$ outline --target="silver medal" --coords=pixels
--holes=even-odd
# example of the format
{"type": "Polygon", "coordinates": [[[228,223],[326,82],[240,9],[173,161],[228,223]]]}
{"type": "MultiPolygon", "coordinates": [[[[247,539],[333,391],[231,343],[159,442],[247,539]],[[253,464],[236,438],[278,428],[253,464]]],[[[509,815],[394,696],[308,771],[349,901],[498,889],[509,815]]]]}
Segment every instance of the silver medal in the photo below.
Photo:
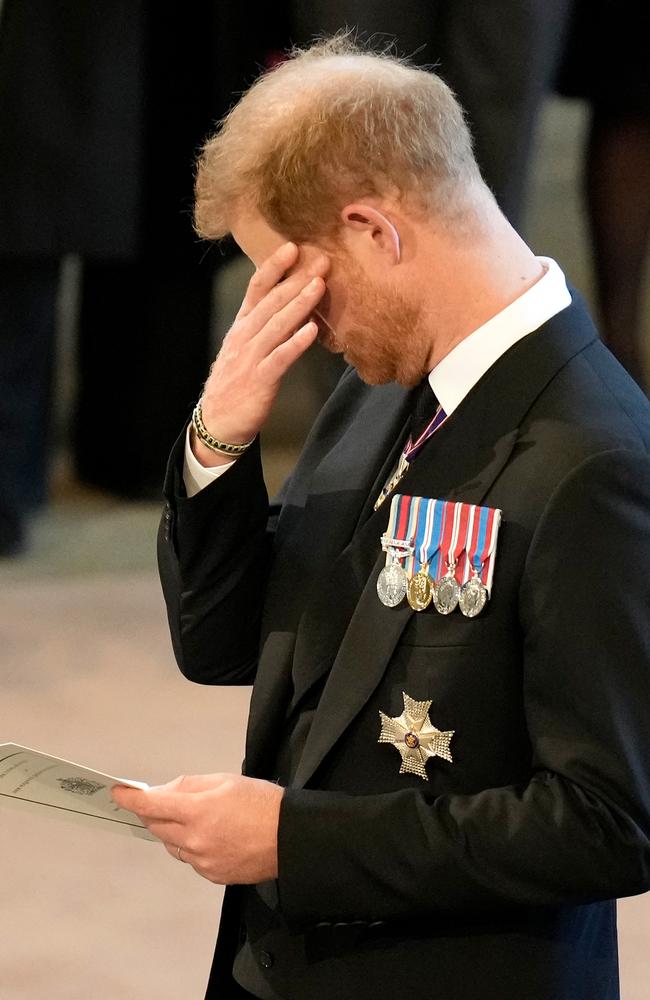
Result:
{"type": "Polygon", "coordinates": [[[436,587],[433,596],[433,602],[436,609],[440,614],[447,615],[453,612],[459,603],[460,589],[453,573],[449,572],[441,578],[436,587]]]}
{"type": "Polygon", "coordinates": [[[464,583],[460,590],[459,603],[461,612],[468,618],[473,618],[480,614],[486,604],[488,595],[487,589],[477,574],[464,583]]]}
{"type": "Polygon", "coordinates": [[[406,595],[408,586],[408,578],[404,569],[396,562],[392,562],[384,567],[379,574],[376,585],[379,598],[383,605],[387,607],[395,607],[400,604],[406,595]]]}

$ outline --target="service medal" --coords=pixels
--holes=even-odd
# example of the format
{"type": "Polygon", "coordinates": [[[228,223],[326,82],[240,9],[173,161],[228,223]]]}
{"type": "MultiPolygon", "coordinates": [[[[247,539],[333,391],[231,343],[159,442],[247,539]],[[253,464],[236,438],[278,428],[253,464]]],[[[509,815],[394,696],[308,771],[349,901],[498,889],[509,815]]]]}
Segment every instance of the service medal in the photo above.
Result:
{"type": "Polygon", "coordinates": [[[460,588],[458,583],[455,578],[453,570],[450,569],[444,577],[438,582],[433,595],[433,602],[436,609],[440,614],[447,615],[453,612],[459,604],[460,588]]]}
{"type": "Polygon", "coordinates": [[[481,613],[485,606],[488,596],[487,589],[478,575],[474,575],[467,581],[461,587],[458,601],[462,614],[469,618],[475,617],[481,613]]]}
{"type": "Polygon", "coordinates": [[[421,570],[413,576],[408,585],[407,596],[408,603],[413,610],[418,612],[426,609],[430,604],[434,595],[435,585],[431,579],[428,572],[428,567],[423,566],[421,570]]]}
{"type": "Polygon", "coordinates": [[[445,508],[441,547],[441,556],[444,552],[447,569],[444,575],[436,584],[436,589],[433,599],[436,610],[443,615],[447,615],[453,612],[459,604],[460,586],[456,578],[456,571],[459,557],[465,548],[467,537],[467,529],[470,512],[470,506],[460,502],[446,502],[445,508]]]}
{"type": "Polygon", "coordinates": [[[412,530],[417,514],[417,505],[413,504],[410,496],[395,495],[392,499],[388,528],[381,538],[382,549],[387,553],[386,564],[379,574],[376,585],[379,598],[385,607],[397,607],[406,596],[408,585],[408,576],[400,561],[406,559],[413,551],[413,545],[410,539],[412,530]]]}
{"type": "Polygon", "coordinates": [[[413,502],[417,504],[417,516],[415,526],[415,554],[406,561],[405,567],[410,578],[407,595],[408,604],[416,613],[425,610],[431,603],[435,589],[435,584],[430,572],[430,561],[439,547],[439,533],[442,520],[443,505],[437,500],[421,498],[415,498],[413,502]]]}
{"type": "Polygon", "coordinates": [[[472,575],[461,587],[459,602],[460,609],[464,616],[471,618],[478,616],[483,610],[489,597],[489,590],[482,578],[486,564],[494,549],[500,521],[500,511],[485,507],[476,507],[472,510],[467,548],[467,560],[472,569],[472,575]]]}
{"type": "Polygon", "coordinates": [[[379,598],[382,604],[387,607],[395,607],[399,605],[407,594],[408,580],[405,570],[395,561],[388,564],[380,571],[376,585],[379,598]]]}

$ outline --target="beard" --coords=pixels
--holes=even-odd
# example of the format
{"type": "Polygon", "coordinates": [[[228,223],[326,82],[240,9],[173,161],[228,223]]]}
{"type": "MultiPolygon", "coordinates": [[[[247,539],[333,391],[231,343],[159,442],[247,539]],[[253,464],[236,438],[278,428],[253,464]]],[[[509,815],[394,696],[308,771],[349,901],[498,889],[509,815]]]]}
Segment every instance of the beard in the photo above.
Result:
{"type": "Polygon", "coordinates": [[[417,385],[428,372],[428,360],[431,350],[431,337],[424,328],[421,303],[412,301],[399,291],[389,290],[368,278],[356,261],[346,255],[344,263],[348,298],[346,323],[344,332],[330,329],[321,341],[327,349],[343,354],[346,361],[355,367],[360,378],[369,385],[378,385],[393,382],[409,387],[417,385]]]}

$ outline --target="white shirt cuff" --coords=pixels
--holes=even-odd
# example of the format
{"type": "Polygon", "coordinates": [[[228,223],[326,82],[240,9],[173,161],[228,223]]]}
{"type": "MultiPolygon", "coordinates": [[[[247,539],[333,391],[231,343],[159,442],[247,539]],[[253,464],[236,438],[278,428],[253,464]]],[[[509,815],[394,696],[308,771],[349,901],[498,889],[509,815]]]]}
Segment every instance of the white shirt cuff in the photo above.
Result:
{"type": "Polygon", "coordinates": [[[191,498],[217,479],[235,464],[235,460],[217,467],[206,467],[201,464],[192,452],[190,437],[191,424],[187,426],[183,470],[183,476],[187,497],[191,498]]]}

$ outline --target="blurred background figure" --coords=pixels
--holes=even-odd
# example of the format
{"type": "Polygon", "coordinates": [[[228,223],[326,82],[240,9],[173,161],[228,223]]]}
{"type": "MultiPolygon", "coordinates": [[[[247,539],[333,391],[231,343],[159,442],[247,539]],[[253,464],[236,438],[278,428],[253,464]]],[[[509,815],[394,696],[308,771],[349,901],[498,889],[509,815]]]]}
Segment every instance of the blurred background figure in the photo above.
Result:
{"type": "MultiPolygon", "coordinates": [[[[143,4],[135,0],[115,0],[108,17],[102,15],[102,4],[53,3],[46,0],[5,0],[0,23],[0,400],[0,552],[10,554],[24,547],[26,516],[46,500],[51,432],[51,404],[56,305],[61,259],[70,252],[82,253],[88,261],[127,261],[135,254],[138,241],[138,188],[144,97],[141,67],[144,29],[143,4]]],[[[112,335],[100,345],[105,356],[115,349],[112,335]]],[[[97,436],[95,447],[100,454],[105,443],[97,436]]]]}
{"type": "Polygon", "coordinates": [[[566,47],[558,78],[557,91],[565,96],[584,99],[590,107],[590,123],[584,163],[584,191],[596,283],[601,335],[609,347],[642,387],[648,390],[643,361],[642,296],[650,230],[650,67],[648,61],[648,42],[650,23],[647,6],[631,0],[576,0],[566,47]]]}
{"type": "Polygon", "coordinates": [[[234,94],[257,72],[267,48],[277,47],[275,20],[258,17],[248,24],[244,6],[213,2],[148,4],[140,0],[103,0],[90,4],[69,0],[5,0],[0,17],[0,494],[0,555],[18,554],[25,545],[27,517],[47,497],[55,320],[61,261],[65,254],[79,254],[83,260],[78,300],[77,387],[70,432],[75,471],[81,481],[129,498],[158,497],[167,454],[204,380],[211,351],[210,322],[214,268],[222,258],[200,246],[192,230],[193,163],[198,147],[234,94]],[[246,38],[246,45],[232,45],[233,38],[246,38]]]}

